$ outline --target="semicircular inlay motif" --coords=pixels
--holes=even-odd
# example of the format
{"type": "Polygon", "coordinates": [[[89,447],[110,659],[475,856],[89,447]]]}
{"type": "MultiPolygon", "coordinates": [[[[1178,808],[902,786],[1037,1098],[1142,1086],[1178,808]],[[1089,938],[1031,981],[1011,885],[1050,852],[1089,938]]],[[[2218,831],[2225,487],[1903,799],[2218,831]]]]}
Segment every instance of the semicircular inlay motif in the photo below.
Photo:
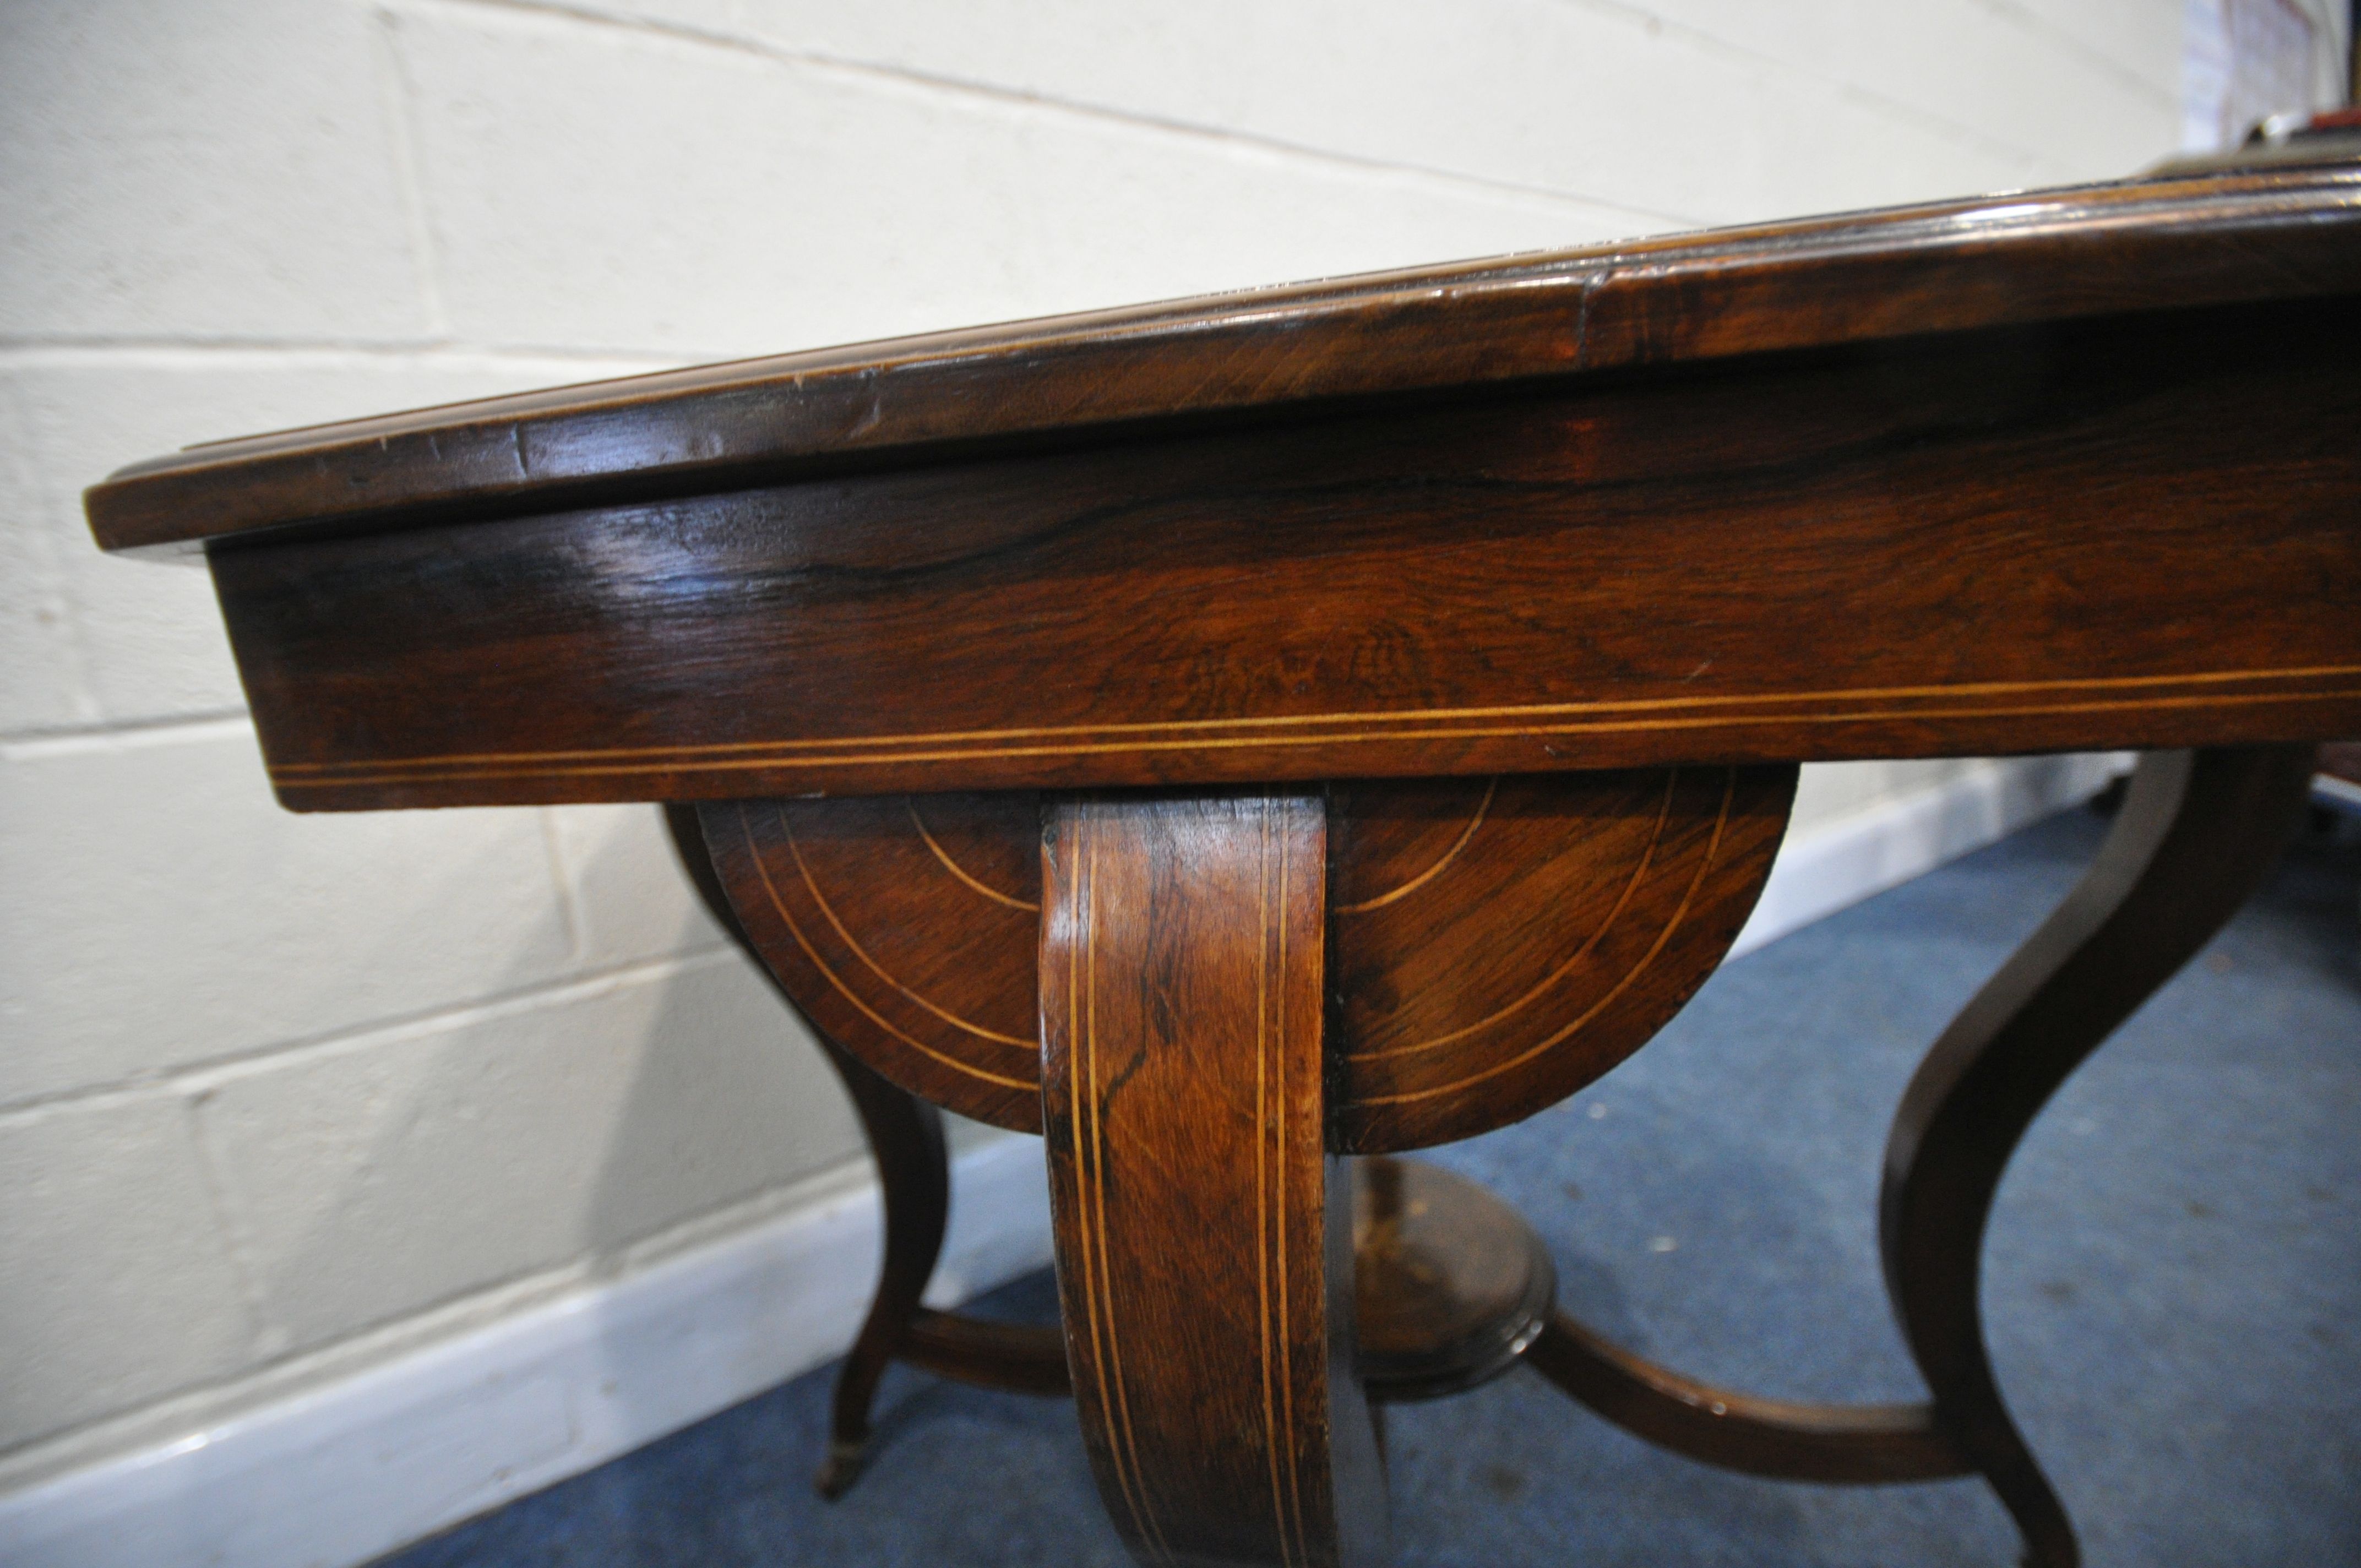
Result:
{"type": "MultiPolygon", "coordinates": [[[[1466,1137],[1538,1112],[1603,1073],[1661,1028],[1720,960],[1757,897],[1787,819],[1795,769],[1772,765],[1336,784],[1329,803],[1331,1053],[1340,1075],[1330,1140],[1338,1152],[1387,1153],[1466,1137]]],[[[700,808],[717,867],[754,943],[816,1025],[896,1085],[968,1116],[1014,1130],[1038,1131],[1039,796],[1012,794],[723,803],[700,808]]]]}
{"type": "Polygon", "coordinates": [[[1037,966],[1039,874],[1038,799],[1030,794],[734,802],[700,808],[707,841],[748,934],[814,1024],[891,1081],[961,1114],[1018,1131],[1039,1129],[1037,966]]]}
{"type": "Polygon", "coordinates": [[[1334,877],[1342,889],[1408,884],[1401,897],[1362,903],[1341,892],[1332,916],[1330,986],[1336,998],[1331,1045],[1342,1081],[1331,1136],[1339,1151],[1370,1153],[1419,1147],[1473,1135],[1533,1113],[1579,1089],[1646,1042],[1717,967],[1753,905],[1784,828],[1795,777],[1793,767],[1711,767],[1504,778],[1471,813],[1463,780],[1337,786],[1330,806],[1334,877]],[[1444,864],[1429,859],[1438,838],[1455,846],[1444,864]]]}

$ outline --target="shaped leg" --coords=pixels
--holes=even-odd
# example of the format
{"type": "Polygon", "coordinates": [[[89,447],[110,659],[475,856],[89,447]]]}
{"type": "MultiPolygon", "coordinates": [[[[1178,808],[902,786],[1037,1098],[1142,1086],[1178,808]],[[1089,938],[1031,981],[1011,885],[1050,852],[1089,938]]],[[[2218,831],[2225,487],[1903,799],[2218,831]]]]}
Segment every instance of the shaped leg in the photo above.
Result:
{"type": "MultiPolygon", "coordinates": [[[[949,1165],[940,1112],[895,1087],[815,1029],[814,1034],[852,1101],[879,1171],[883,1200],[884,1241],[878,1288],[862,1328],[839,1373],[833,1404],[830,1450],[815,1481],[821,1495],[833,1500],[851,1486],[865,1461],[872,1403],[887,1363],[908,1349],[915,1320],[921,1315],[920,1299],[940,1252],[949,1210],[949,1165]]],[[[770,970],[748,941],[714,872],[694,806],[666,806],[666,822],[685,868],[714,916],[769,977],[770,970]]]]}
{"type": "Polygon", "coordinates": [[[1354,1372],[1351,1168],[1326,1156],[1323,1058],[1324,807],[1318,796],[1248,795],[1072,800],[1047,808],[1040,966],[1044,1124],[1068,1353],[1083,1431],[1101,1490],[1118,1529],[1143,1563],[1341,1564],[1376,1562],[1384,1550],[1382,1483],[1374,1427],[1354,1372]]]}
{"type": "Polygon", "coordinates": [[[815,1480],[821,1496],[831,1500],[842,1495],[857,1478],[866,1460],[872,1403],[888,1362],[906,1350],[921,1299],[940,1251],[948,1217],[950,1173],[940,1112],[894,1087],[832,1046],[827,1053],[851,1097],[880,1170],[885,1234],[879,1281],[868,1315],[838,1375],[833,1401],[830,1451],[815,1480]]]}
{"type": "Polygon", "coordinates": [[[1987,1476],[2026,1535],[2029,1561],[2045,1568],[2071,1568],[2080,1556],[2069,1520],[2004,1406],[1988,1359],[1978,1307],[1981,1245],[1993,1197],[2012,1150],[2044,1102],[2081,1062],[2231,917],[2266,875],[2300,822],[2312,764],[2312,747],[2235,748],[2152,754],[2141,761],[2122,811],[2092,869],[2055,913],[1988,982],[1938,1041],[1906,1091],[1889,1141],[1880,1211],[1883,1264],[1896,1311],[1932,1393],[1937,1425],[1970,1464],[1987,1476]]]}

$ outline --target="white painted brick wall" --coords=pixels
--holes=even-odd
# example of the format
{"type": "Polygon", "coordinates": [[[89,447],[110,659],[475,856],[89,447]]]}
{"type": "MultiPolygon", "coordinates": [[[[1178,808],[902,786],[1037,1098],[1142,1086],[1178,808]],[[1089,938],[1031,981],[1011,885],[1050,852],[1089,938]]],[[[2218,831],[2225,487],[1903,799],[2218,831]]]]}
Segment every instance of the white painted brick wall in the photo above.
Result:
{"type": "Polygon", "coordinates": [[[249,727],[235,721],[142,729],[120,740],[73,738],[16,744],[0,768],[0,840],[10,874],[0,939],[7,957],[10,1047],[0,1061],[0,1103],[27,1102],[332,1036],[361,1021],[416,1015],[566,979],[574,956],[539,819],[531,810],[292,816],[272,804],[249,727]]]}
{"type": "MultiPolygon", "coordinates": [[[[119,464],[205,438],[721,356],[1639,232],[2128,171],[2174,146],[2180,0],[1335,0],[495,3],[491,0],[22,0],[0,7],[0,1488],[331,1376],[823,1188],[856,1146],[827,1071],[680,887],[651,811],[606,808],[294,818],[270,805],[203,575],[96,555],[78,518],[78,491],[119,464]]],[[[1802,815],[1833,817],[1957,764],[1816,772],[1802,815]]]]}
{"type": "MultiPolygon", "coordinates": [[[[58,704],[46,691],[63,690],[77,721],[121,724],[238,711],[243,702],[208,580],[203,573],[104,556],[92,548],[80,507],[81,488],[118,466],[200,440],[642,369],[662,362],[652,358],[489,356],[445,351],[428,354],[195,346],[87,347],[74,345],[0,351],[0,385],[15,410],[33,471],[7,520],[12,537],[38,533],[53,581],[71,613],[40,625],[40,637],[74,670],[72,680],[11,698],[13,702],[58,704]]],[[[0,721],[17,733],[73,721],[18,716],[13,707],[0,721]]]]}
{"type": "Polygon", "coordinates": [[[134,1092],[108,1095],[12,1118],[0,1140],[0,1256],[7,1259],[0,1298],[0,1343],[6,1344],[7,1375],[0,1379],[0,1420],[11,1432],[41,1432],[126,1409],[189,1385],[231,1376],[254,1357],[257,1326],[223,1236],[222,1215],[205,1175],[187,1104],[172,1095],[134,1092]]]}
{"type": "Polygon", "coordinates": [[[45,340],[290,341],[422,338],[426,326],[403,217],[395,126],[383,111],[368,11],[357,5],[284,0],[75,4],[75,0],[37,0],[6,7],[0,83],[0,188],[7,192],[8,219],[0,231],[0,333],[45,340]]]}
{"type": "Polygon", "coordinates": [[[731,953],[717,952],[475,1011],[461,1020],[401,1026],[207,1075],[192,1093],[198,1124],[258,1301],[267,1351],[299,1349],[631,1243],[689,1215],[746,1199],[854,1156],[860,1135],[840,1097],[807,1092],[810,1063],[767,985],[731,953]]]}
{"type": "Polygon", "coordinates": [[[697,356],[849,339],[1382,265],[1407,257],[1517,248],[1626,231],[1639,219],[1565,197],[1488,192],[1395,169],[1376,169],[1040,104],[1011,93],[950,89],[886,73],[480,5],[406,7],[393,24],[414,95],[425,210],[453,330],[476,341],[598,344],[697,356]]]}

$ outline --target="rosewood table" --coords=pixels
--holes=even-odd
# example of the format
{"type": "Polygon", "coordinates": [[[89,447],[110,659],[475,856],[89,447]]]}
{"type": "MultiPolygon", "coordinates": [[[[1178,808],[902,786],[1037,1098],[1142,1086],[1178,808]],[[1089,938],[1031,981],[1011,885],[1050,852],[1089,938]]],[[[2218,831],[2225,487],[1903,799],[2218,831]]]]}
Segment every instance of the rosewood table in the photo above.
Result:
{"type": "Polygon", "coordinates": [[[857,1471],[875,1377],[887,1360],[1075,1399],[1100,1490],[1120,1532],[1146,1563],[1373,1563],[1387,1551],[1378,1401],[1449,1394],[1523,1360],[1613,1421],[1700,1459],[1770,1475],[1857,1483],[1984,1475],[2044,1565],[2076,1561],[2070,1524],[2005,1409],[1985,1354],[1976,1286],[1985,1215],[2012,1146],[2061,1080],[2234,912],[2297,820],[2314,742],[2361,725],[2361,166],[2299,160],[1358,278],[915,338],[532,394],[203,447],[122,471],[87,496],[103,546],[202,557],[214,576],[279,798],[299,811],[595,801],[662,802],[706,898],[825,1041],[877,1149],[890,1198],[882,1286],[840,1379],[830,1490],[857,1471]],[[1909,1406],[1804,1406],[1700,1387],[1555,1312],[1547,1254],[1496,1199],[1400,1155],[1533,1114],[1645,1044],[1725,956],[1772,863],[1801,761],[2084,749],[2148,752],[2090,876],[1935,1044],[1894,1120],[1880,1213],[1888,1287],[1931,1397],[1909,1406]],[[946,1176],[938,1105],[1044,1139],[1063,1328],[991,1325],[918,1306],[943,1229],[946,1176]]]}

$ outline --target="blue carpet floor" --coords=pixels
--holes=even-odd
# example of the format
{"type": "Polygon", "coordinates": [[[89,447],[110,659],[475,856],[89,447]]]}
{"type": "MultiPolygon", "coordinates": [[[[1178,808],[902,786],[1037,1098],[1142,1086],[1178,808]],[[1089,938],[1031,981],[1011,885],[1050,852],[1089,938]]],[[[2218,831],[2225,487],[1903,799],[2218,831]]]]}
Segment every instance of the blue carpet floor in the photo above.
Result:
{"type": "MultiPolygon", "coordinates": [[[[1997,1202],[1988,1249],[1985,1304],[2001,1382],[2073,1515],[2092,1564],[2361,1565],[2361,860],[2347,831],[2307,839],[2255,904],[2060,1091],[2022,1146],[1997,1202]]],[[[1859,1400],[1914,1399],[1923,1393],[1884,1304],[1872,1225],[1885,1124],[1919,1055],[1957,1007],[2068,889],[2093,852],[2104,825],[2077,810],[1821,923],[1724,969],[1656,1042],[1572,1102],[1436,1157],[1513,1199],[1553,1245],[1565,1306],[1626,1343],[1687,1373],[1766,1395],[1859,1400]]],[[[392,1558],[398,1568],[1109,1564],[1127,1562],[1098,1508],[1070,1405],[891,1374],[874,1464],[849,1498],[829,1506],[812,1495],[833,1368],[823,1369],[392,1558]]],[[[1661,1453],[1602,1423],[1521,1369],[1471,1396],[1393,1411],[1391,1483],[1397,1556],[1404,1565],[2008,1564],[2016,1559],[2012,1527],[1980,1482],[1847,1488],[1753,1481],[1661,1453]]],[[[1037,1277],[978,1305],[1005,1317],[1049,1314],[1054,1293],[1037,1277]]]]}

